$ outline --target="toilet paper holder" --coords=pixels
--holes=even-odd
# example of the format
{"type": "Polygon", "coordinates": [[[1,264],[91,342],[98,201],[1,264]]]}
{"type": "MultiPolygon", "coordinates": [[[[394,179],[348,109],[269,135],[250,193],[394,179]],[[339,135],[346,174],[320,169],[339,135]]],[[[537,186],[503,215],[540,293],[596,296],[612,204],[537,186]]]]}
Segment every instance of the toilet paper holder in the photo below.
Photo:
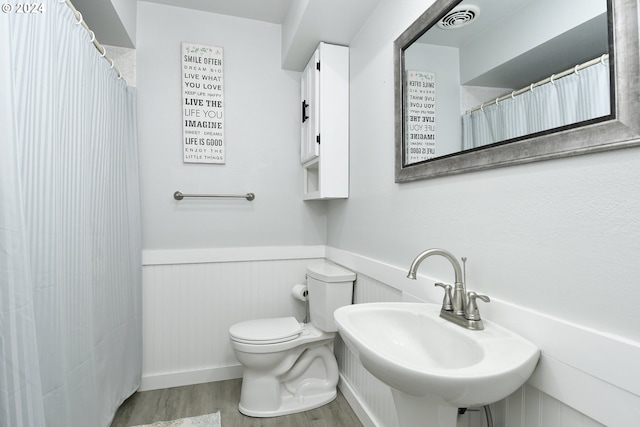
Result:
{"type": "Polygon", "coordinates": [[[299,284],[295,284],[291,291],[292,296],[296,299],[305,302],[305,317],[303,321],[306,324],[310,322],[309,303],[308,293],[308,289],[307,285],[299,284]]]}

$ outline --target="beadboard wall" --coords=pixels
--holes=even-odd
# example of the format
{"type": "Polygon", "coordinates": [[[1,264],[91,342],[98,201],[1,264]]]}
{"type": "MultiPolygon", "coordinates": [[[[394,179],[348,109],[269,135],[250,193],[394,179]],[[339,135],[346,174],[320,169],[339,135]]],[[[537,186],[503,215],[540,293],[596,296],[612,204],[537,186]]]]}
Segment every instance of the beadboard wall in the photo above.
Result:
{"type": "Polygon", "coordinates": [[[228,328],[235,323],[249,319],[295,315],[300,322],[304,317],[304,304],[291,296],[291,289],[295,283],[304,283],[307,265],[324,257],[324,247],[235,248],[207,250],[145,251],[143,255],[143,374],[141,390],[165,388],[242,377],[242,372],[229,343],[228,328]]]}
{"type": "MultiPolygon", "coordinates": [[[[603,425],[530,385],[526,384],[506,399],[490,406],[495,426],[514,427],[546,427],[550,426],[567,427],[595,427],[603,425]]],[[[370,374],[361,364],[339,337],[336,340],[336,352],[342,380],[341,389],[367,427],[381,426],[388,427],[399,427],[392,396],[389,387],[370,374]]],[[[366,276],[362,273],[358,273],[354,299],[355,303],[406,301],[418,301],[418,299],[366,276]]],[[[464,415],[458,417],[458,427],[485,427],[487,422],[482,408],[473,408],[464,415]]]]}
{"type": "MultiPolygon", "coordinates": [[[[640,358],[640,343],[586,328],[493,298],[490,304],[481,306],[482,317],[505,326],[534,343],[541,349],[541,358],[535,372],[526,384],[506,399],[491,406],[495,427],[576,427],[615,426],[624,427],[637,424],[640,419],[640,370],[634,368],[640,358]]],[[[419,274],[417,281],[406,279],[408,265],[402,268],[333,247],[326,247],[326,258],[357,273],[355,302],[399,301],[440,303],[442,296],[434,284],[438,280],[419,274]]],[[[342,380],[341,389],[365,426],[396,427],[392,398],[386,387],[366,372],[345,346],[339,342],[336,346],[342,380]]],[[[474,412],[458,420],[458,427],[478,427],[486,425],[482,412],[474,412]]]]}
{"type": "MultiPolygon", "coordinates": [[[[387,301],[439,301],[440,295],[432,284],[436,281],[421,275],[417,281],[406,280],[404,269],[332,247],[299,247],[237,248],[185,251],[145,251],[143,258],[143,375],[141,391],[241,377],[242,371],[229,344],[227,330],[234,322],[256,318],[294,315],[300,320],[304,315],[304,306],[290,295],[292,285],[304,282],[306,267],[309,263],[326,258],[357,273],[354,294],[355,303],[387,301]]],[[[538,345],[542,351],[541,361],[530,381],[507,399],[492,405],[494,426],[525,427],[560,426],[564,427],[627,426],[640,419],[640,372],[631,368],[640,357],[640,344],[574,325],[493,299],[490,305],[483,306],[483,318],[503,324],[538,345]]],[[[398,427],[395,409],[389,388],[367,372],[338,337],[334,346],[341,373],[340,388],[365,426],[398,427]]],[[[480,427],[484,425],[484,414],[477,410],[459,418],[458,427],[480,427]]]]}

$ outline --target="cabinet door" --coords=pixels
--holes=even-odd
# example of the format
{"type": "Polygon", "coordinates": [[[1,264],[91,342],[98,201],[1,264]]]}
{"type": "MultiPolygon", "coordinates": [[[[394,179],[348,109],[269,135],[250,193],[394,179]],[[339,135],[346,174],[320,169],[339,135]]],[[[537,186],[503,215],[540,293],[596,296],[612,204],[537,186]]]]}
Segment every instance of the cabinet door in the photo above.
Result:
{"type": "Polygon", "coordinates": [[[301,130],[301,163],[306,163],[314,159],[319,156],[319,143],[318,139],[319,133],[319,78],[317,66],[319,62],[319,52],[316,50],[303,72],[301,80],[301,117],[302,121],[301,130]]]}

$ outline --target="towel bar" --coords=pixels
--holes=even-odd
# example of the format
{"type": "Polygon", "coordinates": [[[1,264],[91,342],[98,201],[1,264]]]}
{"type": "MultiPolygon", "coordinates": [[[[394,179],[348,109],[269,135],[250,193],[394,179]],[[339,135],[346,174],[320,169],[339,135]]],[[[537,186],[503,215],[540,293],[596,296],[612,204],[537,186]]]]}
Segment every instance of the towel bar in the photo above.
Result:
{"type": "Polygon", "coordinates": [[[249,201],[255,200],[255,193],[248,193],[240,195],[228,194],[185,194],[177,190],[173,195],[174,199],[178,200],[182,200],[184,198],[243,198],[249,201]]]}

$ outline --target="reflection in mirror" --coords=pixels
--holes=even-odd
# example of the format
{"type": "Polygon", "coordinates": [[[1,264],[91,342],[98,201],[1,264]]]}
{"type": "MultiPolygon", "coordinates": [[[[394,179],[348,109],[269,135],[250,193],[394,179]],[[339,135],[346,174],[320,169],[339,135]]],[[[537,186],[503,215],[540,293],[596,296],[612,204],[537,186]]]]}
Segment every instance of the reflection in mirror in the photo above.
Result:
{"type": "Polygon", "coordinates": [[[637,119],[638,102],[638,67],[638,43],[637,2],[632,0],[455,0],[438,0],[395,41],[396,105],[396,182],[405,181],[579,154],[597,150],[637,145],[638,125],[637,119]]]}
{"type": "Polygon", "coordinates": [[[424,34],[404,50],[405,165],[446,155],[609,115],[610,109],[607,14],[606,0],[482,0],[464,0],[450,11],[424,34]]]}

